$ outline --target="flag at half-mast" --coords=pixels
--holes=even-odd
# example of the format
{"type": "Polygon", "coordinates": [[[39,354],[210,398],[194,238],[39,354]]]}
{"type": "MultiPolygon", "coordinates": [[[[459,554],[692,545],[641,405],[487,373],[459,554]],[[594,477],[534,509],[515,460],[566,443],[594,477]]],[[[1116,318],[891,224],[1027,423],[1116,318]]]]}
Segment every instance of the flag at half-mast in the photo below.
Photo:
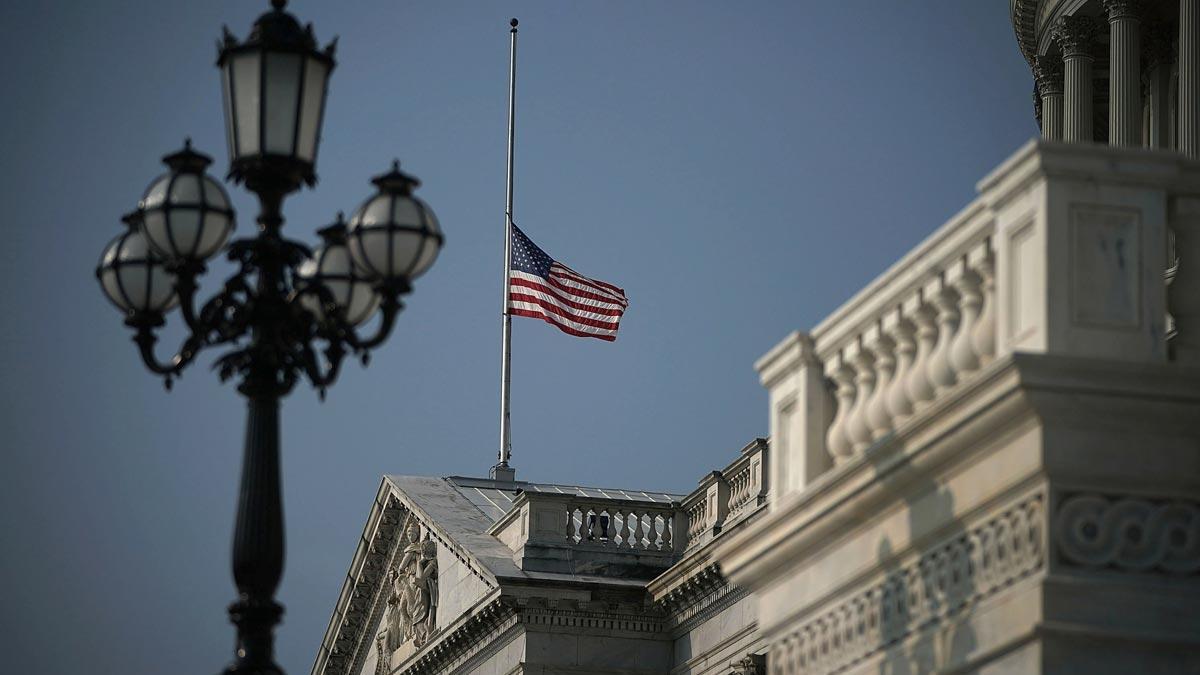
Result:
{"type": "Polygon", "coordinates": [[[586,277],[553,259],[527,237],[517,226],[512,224],[508,298],[508,310],[511,315],[542,319],[570,335],[597,338],[608,341],[615,340],[621,318],[628,304],[625,292],[614,285],[586,277]]]}

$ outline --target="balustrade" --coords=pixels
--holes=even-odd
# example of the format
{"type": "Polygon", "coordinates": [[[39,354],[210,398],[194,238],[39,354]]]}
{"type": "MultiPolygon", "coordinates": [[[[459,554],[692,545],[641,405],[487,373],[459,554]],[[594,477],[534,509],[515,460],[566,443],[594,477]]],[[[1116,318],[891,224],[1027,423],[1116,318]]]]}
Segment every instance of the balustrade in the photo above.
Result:
{"type": "Polygon", "coordinates": [[[707,496],[699,491],[689,496],[683,503],[684,517],[686,524],[687,548],[700,544],[706,532],[711,528],[707,496]]]}
{"type": "Polygon", "coordinates": [[[755,364],[770,393],[773,437],[780,475],[800,478],[775,487],[777,496],[803,489],[832,463],[842,465],[905,429],[901,427],[985,371],[999,356],[1020,351],[1133,361],[1200,363],[1200,294],[1187,260],[1200,257],[1200,163],[1165,152],[1138,152],[1087,145],[1036,142],[1027,145],[978,184],[979,197],[811,331],[793,333],[755,364]]]}
{"type": "Polygon", "coordinates": [[[813,333],[816,351],[835,390],[835,412],[825,438],[827,450],[837,463],[845,462],[891,434],[898,424],[916,413],[995,357],[996,343],[995,274],[991,243],[993,224],[977,207],[968,209],[940,243],[945,250],[913,260],[909,270],[893,271],[901,282],[868,289],[858,311],[840,319],[862,327],[856,330],[843,323],[828,323],[813,333]]]}
{"type": "Polygon", "coordinates": [[[606,500],[584,501],[574,500],[565,507],[564,516],[566,525],[564,541],[569,545],[591,544],[619,549],[662,551],[673,551],[673,510],[669,505],[655,506],[640,505],[635,503],[624,503],[619,500],[606,500]]]}

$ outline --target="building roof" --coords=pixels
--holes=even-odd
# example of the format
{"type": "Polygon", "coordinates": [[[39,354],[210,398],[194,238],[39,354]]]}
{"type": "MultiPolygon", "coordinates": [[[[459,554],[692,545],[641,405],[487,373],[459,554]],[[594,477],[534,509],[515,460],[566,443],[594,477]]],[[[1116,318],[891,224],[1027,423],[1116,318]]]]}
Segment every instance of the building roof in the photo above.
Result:
{"type": "Polygon", "coordinates": [[[503,481],[481,478],[453,476],[444,479],[494,523],[508,512],[520,492],[533,492],[565,494],[588,498],[641,500],[662,503],[682,500],[685,496],[671,493],[555,484],[518,481],[503,481]]]}

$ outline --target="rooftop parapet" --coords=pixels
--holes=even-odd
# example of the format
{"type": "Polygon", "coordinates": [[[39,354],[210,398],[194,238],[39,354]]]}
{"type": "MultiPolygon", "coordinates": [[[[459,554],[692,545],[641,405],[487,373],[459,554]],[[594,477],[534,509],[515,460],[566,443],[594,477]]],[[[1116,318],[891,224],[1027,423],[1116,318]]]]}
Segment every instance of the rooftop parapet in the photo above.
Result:
{"type": "Polygon", "coordinates": [[[732,525],[748,518],[766,503],[768,483],[768,443],[759,437],[744,447],[731,464],[702,478],[698,488],[680,500],[667,502],[537,491],[520,492],[509,510],[487,531],[511,549],[519,568],[528,571],[651,579],[696,548],[708,542],[732,525]]]}
{"type": "Polygon", "coordinates": [[[800,491],[834,466],[856,458],[912,420],[934,413],[949,392],[979,377],[996,358],[1018,351],[1140,362],[1200,362],[1200,275],[1186,261],[1200,259],[1200,163],[1177,153],[1043,142],[1030,142],[978,184],[979,197],[808,333],[794,332],[755,364],[770,395],[770,423],[774,456],[771,478],[777,495],[800,491]]]}

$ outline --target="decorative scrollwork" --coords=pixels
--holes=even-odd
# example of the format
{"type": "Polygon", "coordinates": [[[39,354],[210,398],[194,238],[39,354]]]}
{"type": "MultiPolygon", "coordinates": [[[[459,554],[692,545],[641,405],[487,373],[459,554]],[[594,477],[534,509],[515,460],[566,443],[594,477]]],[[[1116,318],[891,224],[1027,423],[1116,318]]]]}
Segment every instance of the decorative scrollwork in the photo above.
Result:
{"type": "Polygon", "coordinates": [[[1200,572],[1200,509],[1195,502],[1171,501],[1156,502],[1147,499],[1110,497],[1094,494],[1080,494],[1065,498],[1060,505],[1054,524],[1058,551],[1063,561],[1069,564],[1092,568],[1109,567],[1132,572],[1162,571],[1167,573],[1188,575],[1200,572]]]}
{"type": "Polygon", "coordinates": [[[220,290],[197,308],[197,278],[206,271],[202,263],[183,262],[173,266],[181,312],[189,333],[173,356],[164,361],[155,356],[156,332],[164,324],[162,315],[135,314],[126,322],[136,330],[134,340],[148,369],[164,377],[167,388],[203,349],[218,346],[233,347],[215,361],[213,366],[222,381],[241,375],[245,387],[270,389],[276,396],[288,393],[300,377],[306,377],[322,396],[337,377],[346,354],[355,353],[366,366],[370,350],[386,341],[403,306],[398,297],[408,290],[406,283],[379,283],[377,290],[382,296],[379,326],[373,335],[362,337],[343,317],[327,288],[318,284],[298,284],[295,269],[312,255],[309,248],[298,242],[282,238],[277,231],[267,230],[252,238],[236,240],[227,247],[227,259],[238,264],[238,271],[224,283],[220,290]],[[301,300],[315,294],[324,310],[318,318],[301,300]]]}

